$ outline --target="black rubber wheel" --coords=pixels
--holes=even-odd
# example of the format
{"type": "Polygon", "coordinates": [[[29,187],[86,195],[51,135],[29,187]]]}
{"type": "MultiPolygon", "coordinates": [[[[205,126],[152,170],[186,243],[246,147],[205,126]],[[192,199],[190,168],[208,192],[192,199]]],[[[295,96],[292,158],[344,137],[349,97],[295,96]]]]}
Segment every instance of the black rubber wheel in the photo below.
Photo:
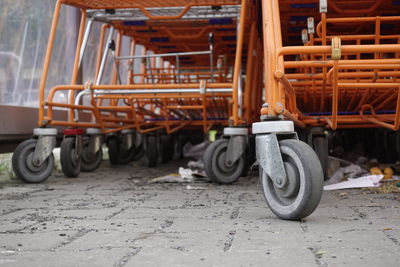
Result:
{"type": "Polygon", "coordinates": [[[183,148],[184,146],[187,142],[187,136],[182,134],[178,134],[175,139],[176,141],[175,147],[174,150],[175,150],[174,155],[175,158],[179,158],[180,159],[184,158],[183,155],[183,148]]]}
{"type": "Polygon", "coordinates": [[[281,152],[288,180],[287,185],[282,189],[276,188],[273,182],[260,166],[260,176],[263,194],[268,206],[279,218],[287,220],[299,220],[308,216],[316,209],[321,199],[323,186],[323,175],[322,168],[317,155],[312,148],[302,141],[296,140],[284,140],[279,142],[281,152]]]}
{"type": "Polygon", "coordinates": [[[240,178],[246,165],[244,154],[230,167],[225,164],[226,152],[228,147],[229,139],[219,139],[208,146],[203,156],[204,168],[207,175],[211,181],[221,184],[231,184],[240,178]]]}
{"type": "Polygon", "coordinates": [[[160,149],[161,163],[166,163],[173,159],[174,155],[174,151],[175,147],[173,138],[169,135],[161,135],[160,138],[160,145],[159,147],[160,149]]]}
{"type": "Polygon", "coordinates": [[[135,151],[135,154],[133,160],[134,161],[140,160],[143,156],[144,158],[145,152],[144,147],[142,143],[135,151]]]}
{"type": "Polygon", "coordinates": [[[328,142],[325,136],[314,136],[312,142],[313,140],[313,147],[320,161],[323,171],[324,176],[324,180],[326,180],[330,177],[328,177],[329,159],[329,153],[328,142]]]}
{"type": "Polygon", "coordinates": [[[103,152],[101,147],[98,152],[94,154],[89,153],[89,140],[85,141],[84,141],[82,150],[81,161],[81,171],[86,172],[90,172],[94,171],[99,168],[102,162],[103,158],[103,152]]]}
{"type": "Polygon", "coordinates": [[[129,149],[129,150],[124,152],[120,152],[118,159],[118,164],[127,164],[133,161],[135,157],[136,153],[136,150],[134,146],[129,149]]]}
{"type": "Polygon", "coordinates": [[[147,166],[149,167],[153,167],[157,165],[159,157],[158,150],[158,148],[157,137],[153,135],[149,135],[148,137],[147,135],[147,150],[146,148],[147,166]]]}
{"type": "Polygon", "coordinates": [[[117,165],[119,162],[120,150],[118,141],[116,137],[110,137],[107,141],[107,142],[109,161],[111,165],[117,165]]]}
{"type": "Polygon", "coordinates": [[[42,182],[48,178],[51,174],[54,167],[54,158],[53,153],[43,162],[41,166],[35,166],[32,161],[33,156],[34,152],[37,142],[34,138],[23,142],[18,145],[13,154],[12,159],[12,166],[15,173],[17,177],[28,183],[38,183],[42,182]]]}
{"type": "Polygon", "coordinates": [[[78,156],[75,155],[75,138],[77,137],[65,137],[62,142],[61,144],[60,153],[60,161],[63,173],[68,177],[70,178],[74,178],[78,176],[80,172],[81,168],[81,162],[80,155],[78,156]]]}
{"type": "Polygon", "coordinates": [[[246,164],[241,175],[241,177],[245,177],[249,175],[250,170],[253,164],[254,164],[256,160],[255,143],[255,138],[254,136],[250,136],[248,139],[247,146],[246,144],[245,158],[245,162],[246,164]]]}

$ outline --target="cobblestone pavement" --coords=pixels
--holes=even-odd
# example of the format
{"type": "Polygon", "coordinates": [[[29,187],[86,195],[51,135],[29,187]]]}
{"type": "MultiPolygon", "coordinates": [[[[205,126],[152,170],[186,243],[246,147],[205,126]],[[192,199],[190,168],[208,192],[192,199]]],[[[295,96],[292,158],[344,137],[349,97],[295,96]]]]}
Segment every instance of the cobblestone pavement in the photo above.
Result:
{"type": "Polygon", "coordinates": [[[399,266],[400,258],[400,194],[367,194],[361,190],[346,190],[347,198],[340,197],[338,192],[325,192],[319,208],[308,218],[300,223],[278,220],[267,207],[262,197],[256,176],[244,178],[232,186],[221,186],[205,183],[187,184],[148,184],[147,179],[176,171],[185,162],[178,162],[153,169],[136,166],[127,166],[112,168],[105,161],[101,168],[93,173],[83,173],[77,179],[67,179],[57,171],[45,183],[37,185],[24,184],[16,181],[0,184],[0,266],[343,266],[399,266]]]}

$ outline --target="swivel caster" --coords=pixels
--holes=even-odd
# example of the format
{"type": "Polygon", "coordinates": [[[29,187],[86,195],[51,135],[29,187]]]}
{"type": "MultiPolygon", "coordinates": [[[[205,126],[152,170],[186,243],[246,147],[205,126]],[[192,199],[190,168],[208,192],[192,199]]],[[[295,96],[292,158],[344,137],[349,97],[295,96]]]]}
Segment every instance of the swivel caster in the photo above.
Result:
{"type": "Polygon", "coordinates": [[[83,133],[84,133],[82,129],[68,129],[64,131],[64,138],[61,144],[60,153],[60,159],[62,170],[65,175],[70,178],[74,178],[78,176],[81,170],[81,156],[83,144],[82,137],[83,133]]]}
{"type": "Polygon", "coordinates": [[[134,160],[136,153],[135,146],[133,140],[133,135],[134,131],[128,129],[121,132],[121,136],[113,135],[109,136],[107,140],[108,151],[109,157],[109,161],[111,165],[126,164],[134,160]]]}
{"type": "Polygon", "coordinates": [[[94,171],[99,168],[102,162],[103,158],[103,152],[101,147],[103,140],[101,131],[98,129],[90,128],[86,130],[89,137],[83,139],[83,143],[81,159],[81,171],[86,172],[90,172],[94,171]]]}
{"type": "Polygon", "coordinates": [[[121,132],[121,144],[119,154],[118,163],[121,164],[127,164],[133,161],[135,157],[136,153],[135,140],[135,131],[131,129],[126,129],[121,132]]]}
{"type": "Polygon", "coordinates": [[[224,128],[224,136],[230,136],[228,140],[224,138],[216,141],[209,145],[204,154],[203,159],[205,171],[211,181],[221,184],[231,184],[238,180],[244,173],[248,166],[246,163],[246,154],[247,132],[248,134],[247,128],[224,128]]]}
{"type": "Polygon", "coordinates": [[[293,122],[289,121],[266,121],[253,124],[253,133],[257,134],[256,141],[257,158],[260,165],[260,180],[265,201],[273,213],[282,219],[289,220],[299,220],[308,216],[316,209],[320,201],[322,195],[323,175],[321,164],[314,150],[307,144],[297,139],[297,135],[294,131],[293,122]]]}
{"type": "Polygon", "coordinates": [[[109,161],[111,165],[115,165],[118,164],[119,161],[118,160],[120,152],[118,139],[116,136],[112,136],[107,139],[107,143],[108,151],[109,161]]]}
{"type": "Polygon", "coordinates": [[[133,147],[127,151],[120,153],[118,161],[118,164],[124,165],[129,163],[133,161],[134,161],[136,154],[136,149],[133,147]]]}
{"type": "Polygon", "coordinates": [[[47,179],[51,174],[54,167],[54,157],[52,151],[56,143],[57,129],[50,129],[38,128],[34,130],[34,135],[39,137],[36,139],[30,139],[25,141],[18,145],[12,156],[12,167],[17,177],[28,183],[40,183],[47,179]]]}

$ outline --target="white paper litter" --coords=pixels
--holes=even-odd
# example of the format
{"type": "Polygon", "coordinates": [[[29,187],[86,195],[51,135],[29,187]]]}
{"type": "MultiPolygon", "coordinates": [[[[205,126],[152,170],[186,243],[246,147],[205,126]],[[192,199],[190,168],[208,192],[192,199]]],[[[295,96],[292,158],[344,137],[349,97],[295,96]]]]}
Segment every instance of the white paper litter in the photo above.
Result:
{"type": "Polygon", "coordinates": [[[154,178],[148,181],[149,184],[154,183],[185,183],[192,182],[193,180],[193,178],[189,179],[187,178],[183,178],[181,175],[177,174],[170,174],[165,176],[154,178]]]}
{"type": "Polygon", "coordinates": [[[346,181],[334,184],[324,186],[323,188],[325,191],[341,189],[356,188],[374,187],[378,187],[380,186],[380,182],[383,178],[384,175],[367,175],[369,176],[365,176],[358,178],[352,179],[348,179],[348,181],[346,181]]]}
{"type": "Polygon", "coordinates": [[[207,188],[196,186],[187,185],[186,188],[188,190],[204,190],[207,188]]]}
{"type": "Polygon", "coordinates": [[[180,167],[178,173],[173,173],[165,176],[154,178],[148,181],[148,183],[182,183],[201,182],[207,182],[208,180],[205,175],[204,172],[200,172],[195,170],[187,169],[180,167]]]}
{"type": "Polygon", "coordinates": [[[348,165],[350,166],[340,168],[335,171],[326,183],[327,185],[331,184],[335,184],[342,180],[344,178],[354,178],[354,177],[363,173],[366,173],[367,171],[362,169],[360,166],[353,164],[352,165],[348,165]]]}
{"type": "Polygon", "coordinates": [[[193,179],[194,177],[193,175],[194,171],[190,169],[186,169],[182,167],[180,167],[178,173],[179,171],[180,176],[185,179],[193,179]]]}

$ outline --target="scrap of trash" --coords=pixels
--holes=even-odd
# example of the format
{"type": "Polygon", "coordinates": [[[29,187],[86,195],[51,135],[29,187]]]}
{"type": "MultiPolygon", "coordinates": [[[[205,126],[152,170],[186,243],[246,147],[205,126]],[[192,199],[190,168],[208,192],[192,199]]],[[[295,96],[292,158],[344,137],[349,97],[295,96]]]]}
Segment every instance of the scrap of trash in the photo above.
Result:
{"type": "MultiPolygon", "coordinates": [[[[188,165],[188,168],[179,167],[178,173],[174,173],[152,179],[147,182],[150,183],[182,183],[205,182],[209,182],[209,180],[206,175],[203,168],[203,164],[200,160],[198,161],[189,161],[187,165],[188,165]]],[[[193,188],[189,189],[193,190],[193,188]]]]}
{"type": "Polygon", "coordinates": [[[388,188],[389,183],[391,189],[386,191],[393,193],[400,192],[400,188],[396,186],[396,181],[400,183],[400,176],[394,175],[394,171],[391,167],[382,165],[382,166],[375,160],[368,161],[365,157],[359,157],[355,163],[350,162],[345,160],[333,157],[330,157],[330,166],[331,176],[325,183],[324,190],[332,190],[356,188],[380,188],[384,183],[384,188],[388,188]],[[340,167],[345,164],[347,166],[340,167]]]}

